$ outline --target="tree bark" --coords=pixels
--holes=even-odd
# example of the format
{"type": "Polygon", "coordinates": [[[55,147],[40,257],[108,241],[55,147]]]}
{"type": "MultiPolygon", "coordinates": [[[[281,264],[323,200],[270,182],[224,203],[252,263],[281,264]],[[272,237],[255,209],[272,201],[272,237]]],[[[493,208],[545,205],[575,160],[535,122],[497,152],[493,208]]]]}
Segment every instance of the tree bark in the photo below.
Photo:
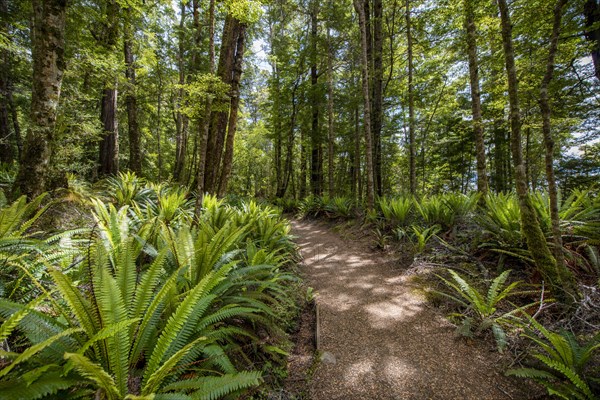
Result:
{"type": "Polygon", "coordinates": [[[185,83],[185,76],[184,55],[185,49],[184,45],[185,41],[184,37],[185,9],[185,2],[180,2],[180,19],[178,35],[178,63],[179,83],[180,87],[177,91],[177,103],[175,106],[177,110],[175,115],[176,127],[176,141],[175,160],[173,174],[175,182],[181,182],[182,174],[184,169],[187,150],[187,137],[188,117],[181,113],[181,109],[184,103],[185,92],[183,86],[185,83]]]}
{"type": "Polygon", "coordinates": [[[372,115],[373,129],[374,163],[375,186],[378,197],[383,195],[382,166],[382,143],[381,138],[383,119],[383,33],[382,29],[383,11],[382,0],[373,0],[373,60],[373,111],[372,115]]]}
{"type": "Polygon", "coordinates": [[[369,81],[369,61],[367,51],[368,46],[367,41],[367,28],[364,8],[364,4],[361,4],[361,0],[353,0],[354,6],[359,18],[359,23],[361,38],[362,87],[364,106],[364,117],[363,119],[365,142],[367,184],[367,208],[370,210],[374,209],[374,185],[373,156],[372,143],[371,120],[371,111],[369,81]]]}
{"type": "Polygon", "coordinates": [[[53,149],[54,132],[63,76],[65,65],[64,59],[66,12],[67,4],[66,0],[32,0],[33,12],[32,52],[33,64],[31,118],[31,123],[28,131],[16,181],[16,187],[30,198],[35,197],[45,191],[53,188],[48,186],[49,164],[53,149]]]}
{"type": "Polygon", "coordinates": [[[322,176],[322,157],[323,159],[320,127],[319,120],[320,107],[318,81],[318,68],[317,64],[318,60],[317,53],[318,29],[318,0],[313,0],[311,4],[310,15],[310,25],[311,29],[310,40],[311,51],[310,49],[311,67],[310,66],[311,83],[311,177],[310,181],[312,194],[316,196],[321,196],[323,191],[322,184],[323,177],[322,176]]]}
{"type": "Polygon", "coordinates": [[[334,174],[334,155],[335,139],[334,116],[334,112],[333,105],[334,101],[333,94],[334,96],[333,79],[333,56],[334,58],[333,46],[330,32],[330,28],[328,25],[327,30],[328,56],[327,61],[328,100],[328,193],[331,198],[335,195],[334,174]]]}
{"type": "Polygon", "coordinates": [[[128,84],[126,92],[126,103],[128,122],[129,146],[129,169],[140,176],[142,171],[141,148],[141,139],[138,122],[138,113],[136,89],[136,77],[133,50],[134,33],[132,27],[130,8],[126,13],[124,24],[124,52],[126,71],[125,71],[128,84]]]}
{"type": "Polygon", "coordinates": [[[240,97],[240,82],[243,69],[242,70],[245,47],[245,42],[246,24],[241,24],[239,34],[237,41],[235,58],[231,88],[231,101],[227,133],[227,138],[223,160],[221,175],[219,183],[218,194],[220,198],[225,195],[232,168],[233,159],[234,143],[237,126],[240,97]]]}
{"type": "Polygon", "coordinates": [[[554,7],[553,16],[553,25],[549,48],[545,74],[540,87],[540,98],[539,100],[543,124],[542,128],[545,150],[545,167],[550,199],[550,209],[552,226],[554,249],[554,255],[559,271],[566,268],[563,250],[562,234],[560,226],[560,222],[558,198],[558,191],[554,171],[554,139],[551,128],[551,109],[548,91],[548,87],[554,75],[554,66],[558,45],[558,40],[561,28],[561,22],[563,9],[568,0],[558,0],[554,7]]]}
{"type": "Polygon", "coordinates": [[[417,191],[416,172],[416,154],[415,131],[414,94],[413,75],[414,75],[413,54],[413,45],[412,30],[410,0],[406,0],[406,28],[407,42],[408,64],[408,89],[409,123],[409,163],[410,185],[410,191],[411,195],[415,196],[417,191]]]}
{"type": "MultiPolygon", "coordinates": [[[[205,184],[208,139],[210,132],[210,125],[212,110],[212,98],[209,96],[206,101],[204,118],[201,129],[198,157],[198,169],[196,178],[197,190],[197,195],[195,209],[195,215],[199,217],[203,201],[204,194],[206,189],[205,184]]],[[[209,18],[208,22],[209,34],[209,73],[214,75],[215,53],[214,34],[215,4],[215,0],[210,0],[209,5],[209,18]]]]}
{"type": "MultiPolygon", "coordinates": [[[[103,135],[100,142],[99,151],[99,176],[117,174],[119,170],[119,135],[118,130],[117,107],[118,92],[117,87],[117,80],[115,76],[115,79],[106,83],[102,92],[101,109],[101,114],[100,116],[103,129],[103,135]]],[[[118,37],[119,15],[119,5],[115,0],[111,0],[107,3],[106,16],[106,22],[100,39],[100,43],[107,52],[112,52],[117,43],[118,37]]]]}
{"type": "MultiPolygon", "coordinates": [[[[208,134],[204,180],[205,192],[214,193],[218,190],[218,186],[219,168],[221,164],[223,149],[227,130],[229,111],[218,111],[212,113],[211,117],[209,135],[208,134]]],[[[235,60],[235,53],[240,30],[240,22],[228,14],[226,17],[222,35],[221,48],[217,70],[217,75],[225,83],[231,85],[233,73],[233,68],[235,60]]]]}
{"type": "Polygon", "coordinates": [[[521,120],[518,93],[518,82],[512,38],[512,26],[508,6],[506,0],[497,0],[500,12],[503,44],[508,82],[508,89],[510,108],[511,140],[511,147],[514,166],[514,175],[521,216],[521,225],[531,255],[540,272],[558,294],[562,301],[568,304],[572,303],[576,294],[573,280],[566,270],[559,270],[556,261],[549,249],[528,191],[525,167],[523,161],[521,141],[521,120]]]}
{"type": "Polygon", "coordinates": [[[467,48],[469,63],[469,68],[470,86],[472,103],[473,131],[476,148],[477,172],[477,186],[478,190],[482,195],[482,199],[487,195],[488,189],[484,135],[481,106],[477,49],[476,38],[475,14],[474,9],[473,0],[464,0],[465,23],[467,48]]]}

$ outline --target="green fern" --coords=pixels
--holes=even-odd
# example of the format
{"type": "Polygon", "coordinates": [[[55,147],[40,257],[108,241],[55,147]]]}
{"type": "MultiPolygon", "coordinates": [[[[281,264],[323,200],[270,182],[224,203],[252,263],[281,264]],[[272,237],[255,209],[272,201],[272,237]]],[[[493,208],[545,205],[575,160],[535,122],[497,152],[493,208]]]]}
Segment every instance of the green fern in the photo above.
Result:
{"type": "Polygon", "coordinates": [[[594,353],[600,349],[600,334],[596,335],[593,339],[582,345],[577,340],[571,332],[564,330],[557,333],[550,331],[532,318],[528,316],[529,324],[533,329],[526,327],[527,331],[522,335],[537,345],[541,349],[534,352],[533,357],[542,362],[543,368],[522,368],[509,370],[506,374],[526,378],[532,379],[545,386],[549,394],[565,399],[595,400],[600,393],[593,391],[591,386],[592,378],[586,375],[586,368],[594,353]],[[539,337],[535,331],[539,332],[539,337]]]}

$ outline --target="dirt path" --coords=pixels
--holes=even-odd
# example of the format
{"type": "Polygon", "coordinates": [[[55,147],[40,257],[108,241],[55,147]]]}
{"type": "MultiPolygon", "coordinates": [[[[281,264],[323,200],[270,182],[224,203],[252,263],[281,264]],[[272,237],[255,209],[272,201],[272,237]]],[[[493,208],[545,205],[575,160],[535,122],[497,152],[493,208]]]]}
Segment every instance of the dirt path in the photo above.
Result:
{"type": "Polygon", "coordinates": [[[322,224],[309,221],[293,221],[293,232],[304,260],[300,269],[309,285],[315,289],[320,312],[321,336],[320,351],[328,353],[316,370],[310,385],[311,400],[394,399],[461,399],[524,399],[529,398],[515,386],[515,381],[504,377],[492,364],[496,355],[457,339],[451,326],[443,317],[427,307],[424,300],[398,268],[392,268],[380,254],[372,252],[362,244],[344,241],[322,224]]]}

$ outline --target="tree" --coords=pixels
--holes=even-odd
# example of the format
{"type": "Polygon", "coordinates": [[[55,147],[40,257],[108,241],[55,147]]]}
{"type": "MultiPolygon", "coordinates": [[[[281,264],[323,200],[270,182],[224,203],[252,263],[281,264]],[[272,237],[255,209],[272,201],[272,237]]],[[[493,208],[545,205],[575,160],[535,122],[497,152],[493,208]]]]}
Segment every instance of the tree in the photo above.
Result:
{"type": "Polygon", "coordinates": [[[477,162],[477,187],[479,192],[484,196],[488,193],[488,189],[484,137],[482,118],[479,78],[479,70],[477,54],[475,17],[472,0],[464,0],[463,2],[465,17],[466,37],[469,66],[469,72],[471,95],[471,102],[473,121],[473,134],[475,139],[477,162]]]}
{"type": "MultiPolygon", "coordinates": [[[[118,173],[119,169],[119,140],[117,106],[118,95],[117,82],[117,76],[106,79],[102,92],[100,120],[102,124],[103,132],[99,147],[99,175],[113,175],[118,173]]],[[[101,29],[95,35],[97,41],[107,55],[113,53],[116,47],[119,36],[119,22],[120,8],[119,3],[115,0],[107,0],[105,7],[105,17],[101,29]]]]}
{"type": "Polygon", "coordinates": [[[52,157],[54,142],[54,132],[63,76],[65,67],[64,53],[67,0],[33,0],[33,15],[32,48],[33,68],[30,123],[16,181],[17,188],[31,199],[45,191],[53,189],[54,183],[49,180],[51,167],[50,162],[52,157]]]}
{"type": "Polygon", "coordinates": [[[514,166],[514,174],[521,215],[521,224],[529,250],[537,267],[554,289],[558,291],[564,301],[571,303],[576,295],[573,278],[566,267],[557,264],[549,249],[544,236],[534,207],[529,195],[526,172],[523,158],[521,140],[521,120],[518,91],[518,83],[513,44],[511,18],[506,0],[498,0],[498,5],[501,17],[501,26],[506,69],[508,80],[508,89],[510,109],[511,139],[511,148],[514,166]]]}
{"type": "Polygon", "coordinates": [[[367,186],[367,206],[369,210],[374,209],[374,181],[372,140],[371,123],[371,110],[369,80],[369,64],[367,38],[367,29],[364,4],[361,4],[361,0],[353,0],[354,7],[358,15],[361,41],[361,52],[362,86],[364,108],[363,115],[363,125],[365,141],[367,186]]]}

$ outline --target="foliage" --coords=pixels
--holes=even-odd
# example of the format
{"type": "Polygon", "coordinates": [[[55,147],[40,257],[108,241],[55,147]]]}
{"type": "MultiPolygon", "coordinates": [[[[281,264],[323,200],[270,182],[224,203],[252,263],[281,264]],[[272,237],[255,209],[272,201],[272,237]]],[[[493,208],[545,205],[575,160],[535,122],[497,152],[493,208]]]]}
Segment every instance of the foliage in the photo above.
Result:
{"type": "Polygon", "coordinates": [[[476,335],[488,330],[492,330],[499,352],[507,346],[505,327],[519,319],[517,314],[534,304],[518,307],[512,307],[508,312],[499,308],[499,303],[512,296],[518,295],[517,288],[522,284],[521,280],[506,284],[511,270],[505,271],[490,282],[485,293],[478,290],[473,283],[469,282],[455,271],[448,269],[452,281],[438,275],[447,288],[451,290],[451,294],[443,292],[436,292],[440,295],[451,300],[461,306],[464,310],[456,315],[461,319],[458,331],[461,335],[468,336],[476,335]]]}
{"type": "Polygon", "coordinates": [[[526,331],[523,336],[533,342],[537,347],[532,356],[542,363],[539,367],[513,369],[509,370],[507,374],[520,377],[533,379],[544,386],[549,394],[564,399],[574,399],[589,400],[596,399],[600,393],[598,389],[600,381],[588,367],[594,355],[600,348],[600,333],[583,345],[579,342],[573,333],[563,329],[559,332],[554,332],[547,329],[529,316],[529,325],[525,327],[526,331]]]}
{"type": "Polygon", "coordinates": [[[391,198],[382,197],[378,200],[377,204],[385,223],[392,227],[403,227],[408,224],[413,206],[413,202],[409,197],[391,198]]]}
{"type": "MultiPolygon", "coordinates": [[[[285,283],[295,278],[281,269],[294,249],[288,238],[289,228],[272,209],[249,203],[234,209],[209,196],[205,198],[203,215],[196,227],[190,228],[188,210],[192,208],[181,189],[156,186],[151,189],[156,196],[142,197],[135,195],[148,189],[131,177],[121,176],[121,183],[112,185],[119,201],[131,203],[120,208],[94,199],[95,237],[81,253],[78,268],[66,268],[62,262],[49,258],[42,264],[51,283],[45,284],[36,276],[28,274],[42,295],[26,304],[19,300],[0,299],[0,340],[9,339],[11,351],[2,354],[6,361],[0,371],[0,386],[6,398],[21,398],[24,385],[30,399],[50,395],[101,396],[107,398],[217,398],[238,393],[261,382],[260,371],[247,371],[254,361],[282,363],[283,320],[276,310],[294,307],[288,295],[285,283]],[[264,339],[259,332],[270,332],[264,339]]],[[[1,215],[23,215],[24,199],[1,215]]],[[[23,230],[26,222],[6,224],[8,233],[23,230]]]]}

